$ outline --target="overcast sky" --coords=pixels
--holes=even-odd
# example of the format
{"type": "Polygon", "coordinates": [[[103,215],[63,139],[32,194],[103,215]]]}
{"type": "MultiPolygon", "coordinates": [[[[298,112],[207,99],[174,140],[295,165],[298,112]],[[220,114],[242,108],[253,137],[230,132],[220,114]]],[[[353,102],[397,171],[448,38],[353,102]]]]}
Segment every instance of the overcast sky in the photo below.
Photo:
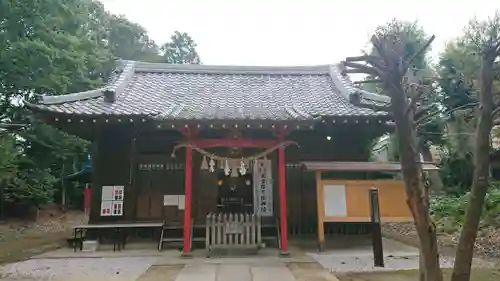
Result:
{"type": "Polygon", "coordinates": [[[118,14],[124,14],[127,18],[140,24],[147,29],[151,37],[158,43],[166,42],[175,30],[183,31],[189,33],[198,45],[197,49],[204,64],[249,65],[308,65],[333,63],[357,54],[368,45],[369,36],[376,26],[382,24],[395,17],[406,20],[418,20],[428,33],[437,35],[433,48],[434,55],[443,49],[445,42],[458,36],[471,17],[486,18],[493,15],[496,9],[500,9],[500,3],[493,0],[456,1],[448,0],[423,0],[413,1],[379,0],[209,0],[102,0],[109,11],[118,14]]]}

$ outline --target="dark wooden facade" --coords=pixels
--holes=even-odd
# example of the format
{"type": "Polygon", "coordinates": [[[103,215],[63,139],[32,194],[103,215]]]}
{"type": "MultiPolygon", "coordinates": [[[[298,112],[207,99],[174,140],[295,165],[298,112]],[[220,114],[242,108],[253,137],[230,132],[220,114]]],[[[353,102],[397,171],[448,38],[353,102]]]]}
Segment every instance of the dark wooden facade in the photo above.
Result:
{"type": "MultiPolygon", "coordinates": [[[[220,173],[201,170],[202,154],[192,150],[192,163],[184,158],[186,149],[179,149],[172,158],[174,147],[181,143],[192,143],[198,140],[219,140],[221,145],[207,150],[217,155],[238,159],[256,154],[266,148],[238,148],[231,144],[234,140],[257,141],[294,141],[297,145],[287,146],[283,166],[279,156],[285,149],[280,148],[267,155],[273,165],[273,199],[274,217],[280,219],[281,232],[292,233],[314,231],[317,217],[314,175],[304,172],[299,164],[303,161],[368,161],[371,143],[388,130],[387,122],[391,117],[362,107],[369,107],[370,103],[388,102],[385,98],[358,90],[352,86],[347,76],[334,66],[302,67],[232,67],[216,66],[176,66],[161,64],[132,63],[128,62],[111,85],[92,91],[47,98],[39,103],[29,105],[45,122],[70,133],[93,141],[93,187],[90,223],[165,221],[185,227],[191,224],[184,211],[163,204],[163,195],[182,195],[192,193],[192,198],[186,200],[191,206],[191,218],[195,224],[202,224],[208,212],[221,211],[218,202],[220,173]],[[101,186],[118,185],[125,187],[123,216],[100,216],[101,186]],[[153,165],[154,169],[144,169],[144,165],[153,165]],[[186,182],[189,177],[193,183],[186,182]]],[[[184,231],[184,251],[189,251],[188,238],[189,232],[184,231]]],[[[286,235],[282,235],[282,249],[286,250],[286,235]]]]}
{"type": "MultiPolygon", "coordinates": [[[[182,135],[175,131],[167,130],[152,131],[147,133],[137,133],[132,126],[111,125],[103,127],[98,139],[95,143],[95,151],[93,155],[94,179],[93,186],[122,185],[126,187],[123,217],[100,217],[100,188],[94,189],[90,222],[131,221],[153,221],[164,220],[181,223],[183,218],[183,212],[173,207],[163,207],[163,195],[184,195],[184,154],[180,150],[173,159],[171,153],[175,145],[183,140],[182,135]],[[163,164],[164,169],[140,170],[140,164],[163,164]]],[[[287,200],[292,208],[288,208],[290,228],[297,227],[303,222],[313,222],[316,216],[315,195],[315,177],[304,172],[299,164],[303,161],[368,161],[370,142],[382,133],[386,126],[379,124],[356,124],[351,121],[347,124],[321,125],[317,129],[292,132],[286,139],[298,142],[299,147],[291,146],[286,150],[287,174],[287,200]]],[[[202,158],[201,154],[193,153],[193,204],[192,215],[196,222],[203,222],[207,213],[217,211],[217,185],[219,169],[215,172],[204,171],[200,169],[202,158]]],[[[200,132],[199,138],[217,137],[222,138],[225,134],[229,134],[231,130],[208,130],[200,132]]],[[[260,135],[259,138],[272,139],[272,134],[264,130],[259,131],[243,130],[243,135],[260,135]]],[[[273,179],[277,180],[276,151],[267,157],[274,163],[273,179]]],[[[220,155],[230,156],[230,148],[213,149],[220,155]]],[[[242,149],[242,155],[252,155],[256,149],[242,149]]],[[[274,213],[278,215],[278,200],[274,200],[274,213]]],[[[276,187],[274,197],[278,198],[276,187]]]]}

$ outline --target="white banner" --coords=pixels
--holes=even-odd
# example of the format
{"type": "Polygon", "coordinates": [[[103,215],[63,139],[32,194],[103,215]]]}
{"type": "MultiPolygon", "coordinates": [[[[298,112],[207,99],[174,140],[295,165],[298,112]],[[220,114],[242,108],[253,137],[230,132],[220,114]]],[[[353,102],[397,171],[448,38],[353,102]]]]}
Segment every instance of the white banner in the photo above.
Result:
{"type": "Polygon", "coordinates": [[[272,176],[271,161],[266,159],[257,160],[254,164],[253,171],[254,197],[254,213],[261,216],[273,216],[273,201],[272,176]]]}

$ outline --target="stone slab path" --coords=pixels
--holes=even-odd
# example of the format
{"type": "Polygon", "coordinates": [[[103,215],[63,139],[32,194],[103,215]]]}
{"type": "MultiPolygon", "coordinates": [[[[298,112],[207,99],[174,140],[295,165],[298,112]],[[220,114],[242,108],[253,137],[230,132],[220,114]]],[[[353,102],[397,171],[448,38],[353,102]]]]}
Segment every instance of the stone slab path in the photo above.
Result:
{"type": "Polygon", "coordinates": [[[211,263],[194,261],[188,264],[166,265],[158,265],[158,257],[119,257],[113,258],[108,257],[104,258],[69,258],[33,259],[0,266],[0,280],[29,280],[72,281],[107,280],[126,281],[164,280],[175,281],[297,281],[285,263],[274,261],[255,261],[246,263],[236,259],[218,260],[218,263],[211,263]]]}
{"type": "Polygon", "coordinates": [[[240,264],[201,264],[197,265],[186,265],[174,281],[232,281],[236,280],[241,281],[295,281],[294,277],[288,268],[283,264],[278,265],[278,264],[267,266],[262,265],[240,264]]]}

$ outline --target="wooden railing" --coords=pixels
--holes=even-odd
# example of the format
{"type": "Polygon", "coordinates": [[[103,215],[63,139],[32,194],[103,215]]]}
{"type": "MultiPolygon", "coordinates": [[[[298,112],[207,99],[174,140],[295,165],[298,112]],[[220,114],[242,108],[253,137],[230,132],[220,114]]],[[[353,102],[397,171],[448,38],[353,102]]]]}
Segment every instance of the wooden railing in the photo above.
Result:
{"type": "Polygon", "coordinates": [[[206,249],[209,255],[213,249],[259,249],[262,243],[261,234],[261,218],[253,214],[246,214],[240,213],[236,214],[220,213],[209,213],[206,218],[206,249]]]}

